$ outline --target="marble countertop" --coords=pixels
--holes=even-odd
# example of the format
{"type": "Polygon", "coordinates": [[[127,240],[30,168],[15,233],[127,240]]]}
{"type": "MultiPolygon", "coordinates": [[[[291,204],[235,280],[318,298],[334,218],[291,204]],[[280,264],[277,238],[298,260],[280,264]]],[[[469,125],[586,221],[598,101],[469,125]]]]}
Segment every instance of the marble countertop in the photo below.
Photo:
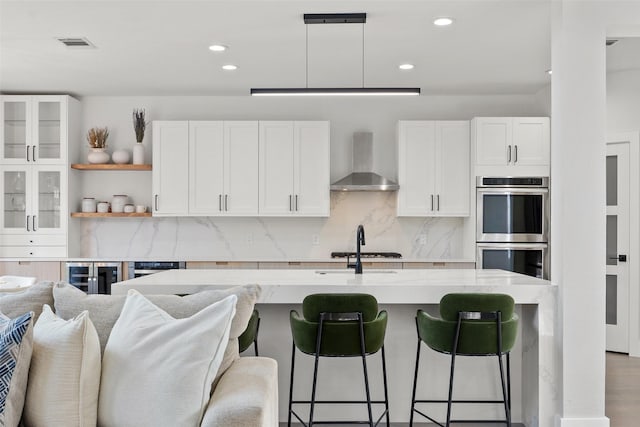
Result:
{"type": "Polygon", "coordinates": [[[221,270],[187,269],[183,270],[170,270],[117,283],[112,285],[112,294],[125,294],[130,289],[135,289],[144,294],[190,294],[204,289],[219,288],[255,283],[260,285],[263,291],[257,303],[288,304],[300,303],[305,296],[312,293],[329,292],[364,292],[372,294],[383,304],[405,304],[436,303],[444,294],[452,292],[500,292],[512,295],[517,303],[537,303],[551,292],[555,293],[557,286],[548,281],[501,270],[447,269],[375,270],[365,270],[363,275],[355,275],[353,270],[305,270],[297,269],[275,270],[239,270],[233,269],[221,270]]]}
{"type": "MultiPolygon", "coordinates": [[[[166,259],[161,257],[152,259],[143,257],[135,258],[126,258],[118,259],[98,257],[69,257],[64,259],[58,258],[41,258],[37,261],[84,262],[129,262],[146,261],[169,262],[179,261],[192,262],[217,262],[240,263],[334,263],[346,263],[346,258],[324,258],[302,259],[272,259],[266,258],[242,259],[166,259]]],[[[362,258],[362,262],[371,263],[475,263],[475,259],[467,258],[454,258],[450,259],[430,258],[419,259],[411,258],[362,258]]],[[[25,260],[24,258],[5,258],[4,261],[16,261],[25,260]]],[[[352,256],[351,261],[355,260],[352,256]]],[[[33,261],[33,259],[28,260],[33,261]]]]}

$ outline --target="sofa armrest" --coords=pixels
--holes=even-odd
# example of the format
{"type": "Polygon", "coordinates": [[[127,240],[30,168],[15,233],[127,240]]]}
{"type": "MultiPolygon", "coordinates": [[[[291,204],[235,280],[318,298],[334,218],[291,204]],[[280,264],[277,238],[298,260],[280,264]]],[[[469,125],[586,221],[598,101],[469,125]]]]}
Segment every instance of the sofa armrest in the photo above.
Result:
{"type": "Polygon", "coordinates": [[[278,427],[278,385],[277,364],[275,360],[263,357],[241,357],[233,363],[220,379],[212,395],[202,420],[201,427],[278,427]]]}

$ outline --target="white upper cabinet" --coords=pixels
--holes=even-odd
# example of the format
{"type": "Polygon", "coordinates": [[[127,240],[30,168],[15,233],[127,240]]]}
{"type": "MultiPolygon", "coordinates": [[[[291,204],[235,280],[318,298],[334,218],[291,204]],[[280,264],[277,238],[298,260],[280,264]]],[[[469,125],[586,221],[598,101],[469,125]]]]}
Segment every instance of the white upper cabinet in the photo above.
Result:
{"type": "Polygon", "coordinates": [[[152,174],[153,200],[152,212],[154,216],[184,216],[188,214],[189,202],[189,121],[154,121],[152,125],[153,137],[153,170],[152,174]]]}
{"type": "Polygon", "coordinates": [[[153,121],[153,216],[275,216],[288,215],[329,216],[329,122],[259,121],[153,121]]]}
{"type": "Polygon", "coordinates": [[[68,119],[69,97],[60,95],[27,96],[23,95],[7,95],[2,97],[0,105],[2,118],[1,129],[0,159],[3,164],[55,164],[59,165],[66,164],[67,154],[69,123],[68,119]]]}
{"type": "Polygon", "coordinates": [[[523,118],[513,118],[513,141],[514,145],[513,162],[514,165],[549,165],[550,153],[550,127],[548,118],[523,118]]]}
{"type": "Polygon", "coordinates": [[[294,126],[294,209],[298,215],[321,216],[329,216],[330,212],[330,132],[329,121],[296,121],[294,126]]]}
{"type": "Polygon", "coordinates": [[[222,121],[189,121],[189,206],[188,210],[190,214],[201,215],[218,215],[224,212],[223,198],[225,193],[224,186],[224,125],[222,121]]]}
{"type": "Polygon", "coordinates": [[[237,216],[258,216],[258,182],[259,176],[258,169],[259,165],[258,156],[258,121],[224,121],[224,193],[222,200],[225,214],[237,216]]]}
{"type": "Polygon", "coordinates": [[[310,216],[328,216],[330,211],[329,182],[329,165],[330,157],[329,134],[329,123],[325,121],[260,121],[260,215],[287,216],[291,215],[310,216]]]}
{"type": "Polygon", "coordinates": [[[534,175],[548,176],[550,159],[550,130],[549,117],[481,117],[472,119],[476,174],[480,176],[485,175],[513,176],[534,175]]]}
{"type": "Polygon", "coordinates": [[[294,191],[294,126],[292,121],[260,121],[259,163],[260,177],[259,208],[260,214],[269,215],[281,215],[293,213],[294,191]]]}
{"type": "Polygon", "coordinates": [[[400,121],[398,127],[399,188],[398,195],[398,216],[469,216],[469,191],[470,186],[469,173],[469,121],[400,121]]]}
{"type": "Polygon", "coordinates": [[[233,216],[258,215],[258,121],[188,121],[181,122],[169,121],[167,122],[154,122],[154,215],[182,216],[193,215],[214,216],[229,215],[233,216]]]}

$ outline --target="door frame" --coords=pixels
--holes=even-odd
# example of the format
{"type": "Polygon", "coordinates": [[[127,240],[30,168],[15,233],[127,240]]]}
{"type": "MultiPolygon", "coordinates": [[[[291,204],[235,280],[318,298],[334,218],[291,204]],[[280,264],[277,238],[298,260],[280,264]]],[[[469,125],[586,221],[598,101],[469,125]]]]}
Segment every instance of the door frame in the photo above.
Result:
{"type": "Polygon", "coordinates": [[[640,357],[640,261],[640,207],[640,131],[628,132],[612,133],[607,136],[606,144],[615,143],[629,143],[630,166],[629,171],[629,189],[630,193],[629,204],[629,230],[631,238],[629,244],[629,317],[628,321],[629,329],[629,356],[640,357]]]}

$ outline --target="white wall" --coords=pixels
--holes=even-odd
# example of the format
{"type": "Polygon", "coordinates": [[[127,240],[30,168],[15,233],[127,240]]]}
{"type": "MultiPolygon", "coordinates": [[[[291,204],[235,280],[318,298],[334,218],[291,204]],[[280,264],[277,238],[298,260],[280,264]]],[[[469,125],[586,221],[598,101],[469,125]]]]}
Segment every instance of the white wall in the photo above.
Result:
{"type": "Polygon", "coordinates": [[[608,133],[640,130],[640,70],[636,69],[611,73],[607,75],[607,129],[608,133]]]}
{"type": "MultiPolygon", "coordinates": [[[[70,221],[81,221],[81,235],[71,237],[81,239],[81,253],[71,253],[71,257],[163,258],[210,260],[249,259],[309,259],[326,258],[331,250],[353,249],[356,226],[362,222],[367,230],[367,250],[399,251],[408,259],[458,259],[473,251],[464,251],[462,219],[442,219],[396,218],[395,193],[366,194],[350,193],[332,197],[332,211],[330,219],[230,219],[200,218],[124,220],[120,219],[97,220],[75,219],[70,221]],[[320,245],[310,246],[313,234],[320,236],[320,245]],[[426,236],[426,245],[419,244],[421,234],[426,236]],[[252,244],[246,244],[250,233],[252,244]],[[122,247],[128,248],[123,254],[122,247]]],[[[376,172],[397,180],[396,137],[396,122],[402,119],[470,119],[475,116],[536,116],[545,114],[544,105],[533,94],[504,96],[424,96],[412,98],[253,98],[248,96],[234,97],[83,97],[83,133],[93,126],[109,126],[109,150],[124,148],[130,149],[135,142],[131,116],[133,108],[146,108],[149,120],[180,120],[253,119],[276,120],[329,120],[331,124],[331,181],[337,180],[351,171],[351,137],[355,131],[371,131],[374,135],[374,168],[376,172]]],[[[74,179],[81,179],[81,194],[71,195],[78,207],[83,196],[109,200],[113,194],[129,194],[135,203],[151,205],[151,174],[147,172],[101,172],[74,173],[74,179]]],[[[87,147],[84,143],[72,162],[85,162],[87,147]]],[[[151,162],[151,130],[145,135],[146,157],[151,162]]]]}

